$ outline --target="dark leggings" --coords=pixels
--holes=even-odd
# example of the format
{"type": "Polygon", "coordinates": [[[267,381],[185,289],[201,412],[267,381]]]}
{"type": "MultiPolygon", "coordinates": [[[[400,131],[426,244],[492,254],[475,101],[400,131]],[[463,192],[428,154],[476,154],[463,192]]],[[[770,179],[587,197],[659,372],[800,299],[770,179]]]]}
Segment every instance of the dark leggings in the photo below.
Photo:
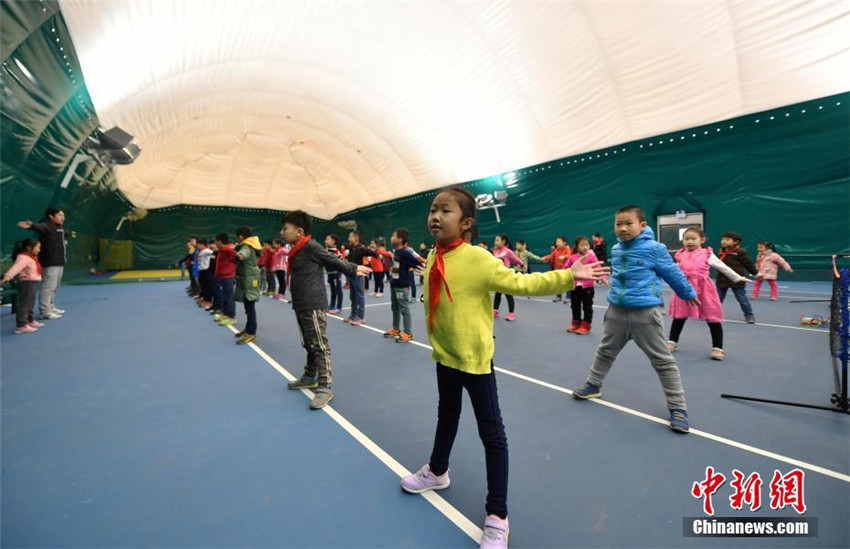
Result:
{"type": "Polygon", "coordinates": [[[593,312],[593,303],[595,292],[593,287],[587,288],[580,286],[576,286],[570,293],[572,316],[573,321],[582,321],[582,311],[584,315],[583,321],[590,323],[592,322],[593,312]]]}
{"type": "MultiPolygon", "coordinates": [[[[711,336],[713,348],[723,349],[723,335],[722,324],[719,322],[707,322],[711,336]]],[[[670,332],[669,341],[678,342],[681,333],[687,319],[683,318],[679,319],[673,319],[670,332]]]]}
{"type": "Polygon", "coordinates": [[[508,446],[500,411],[495,373],[491,365],[490,374],[471,374],[437,363],[437,379],[439,399],[438,410],[438,420],[433,449],[429,464],[432,472],[436,475],[441,475],[448,471],[450,453],[457,433],[462,406],[463,389],[467,389],[476,419],[480,438],[484,446],[488,489],[485,508],[487,514],[493,514],[505,519],[507,515],[508,459],[508,446]]]}
{"type": "Polygon", "coordinates": [[[374,272],[375,282],[375,293],[384,293],[384,276],[383,272],[374,272]]]}
{"type": "Polygon", "coordinates": [[[282,270],[278,270],[274,272],[278,282],[278,291],[277,293],[281,295],[285,295],[286,289],[286,271],[282,270]]]}
{"type": "MultiPolygon", "coordinates": [[[[509,309],[509,314],[514,312],[515,305],[514,296],[507,294],[505,294],[507,301],[509,309]]],[[[496,292],[494,299],[494,304],[493,306],[494,310],[498,310],[500,306],[501,302],[502,293],[496,292]]]]}
{"type": "Polygon", "coordinates": [[[244,332],[251,335],[255,335],[257,328],[256,301],[250,301],[246,299],[243,302],[247,318],[247,321],[244,332]]]}

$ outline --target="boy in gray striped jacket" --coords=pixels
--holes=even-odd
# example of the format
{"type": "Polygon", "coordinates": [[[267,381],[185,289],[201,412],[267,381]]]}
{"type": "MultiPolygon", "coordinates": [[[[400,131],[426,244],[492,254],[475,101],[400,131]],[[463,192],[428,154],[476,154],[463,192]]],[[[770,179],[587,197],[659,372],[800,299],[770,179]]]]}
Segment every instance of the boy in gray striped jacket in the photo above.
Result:
{"type": "Polygon", "coordinates": [[[372,271],[367,267],[336,258],[310,236],[312,222],[310,216],[304,211],[297,210],[287,214],[282,221],[281,237],[292,246],[289,253],[289,269],[287,273],[292,302],[302,339],[302,343],[307,353],[307,362],[304,373],[299,379],[289,382],[289,389],[313,389],[315,395],[310,404],[310,409],[321,409],[333,399],[332,387],[332,354],[328,344],[326,316],[328,304],[324,281],[324,268],[341,272],[349,276],[366,276],[372,271]]]}

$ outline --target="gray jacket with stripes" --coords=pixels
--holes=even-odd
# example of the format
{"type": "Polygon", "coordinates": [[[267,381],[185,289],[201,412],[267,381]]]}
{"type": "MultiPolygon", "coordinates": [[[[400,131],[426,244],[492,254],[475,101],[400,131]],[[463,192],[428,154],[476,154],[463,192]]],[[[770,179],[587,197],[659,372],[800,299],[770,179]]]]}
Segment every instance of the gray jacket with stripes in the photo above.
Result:
{"type": "Polygon", "coordinates": [[[333,272],[340,272],[349,276],[356,276],[356,264],[338,258],[330,253],[316,241],[311,239],[304,246],[294,257],[290,256],[289,264],[290,272],[290,286],[293,308],[297,311],[317,309],[326,309],[328,305],[327,292],[325,288],[324,267],[333,272]]]}

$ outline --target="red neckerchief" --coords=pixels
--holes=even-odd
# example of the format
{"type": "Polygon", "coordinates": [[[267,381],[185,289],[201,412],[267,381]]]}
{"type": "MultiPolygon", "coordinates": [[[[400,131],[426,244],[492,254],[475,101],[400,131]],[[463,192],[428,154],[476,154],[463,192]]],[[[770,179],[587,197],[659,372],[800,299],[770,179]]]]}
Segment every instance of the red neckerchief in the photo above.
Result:
{"type": "Polygon", "coordinates": [[[445,277],[445,270],[443,258],[444,254],[457,248],[465,242],[463,238],[459,238],[447,246],[443,246],[437,243],[436,248],[436,255],[429,274],[429,330],[433,331],[435,314],[440,300],[441,290],[441,284],[445,285],[447,295],[450,301],[453,302],[450,290],[445,277]]]}
{"type": "Polygon", "coordinates": [[[728,250],[721,249],[721,251],[720,260],[723,261],[727,255],[737,250],[740,247],[736,244],[732,249],[728,250]]]}
{"type": "Polygon", "coordinates": [[[291,248],[289,252],[288,259],[289,264],[290,268],[287,272],[287,286],[291,285],[290,284],[290,277],[291,279],[293,261],[296,256],[304,246],[312,237],[310,236],[304,236],[297,241],[291,248]]]}
{"type": "Polygon", "coordinates": [[[41,276],[43,273],[43,268],[38,258],[38,256],[29,252],[23,252],[25,256],[26,255],[30,257],[35,261],[38,275],[41,276]]]}

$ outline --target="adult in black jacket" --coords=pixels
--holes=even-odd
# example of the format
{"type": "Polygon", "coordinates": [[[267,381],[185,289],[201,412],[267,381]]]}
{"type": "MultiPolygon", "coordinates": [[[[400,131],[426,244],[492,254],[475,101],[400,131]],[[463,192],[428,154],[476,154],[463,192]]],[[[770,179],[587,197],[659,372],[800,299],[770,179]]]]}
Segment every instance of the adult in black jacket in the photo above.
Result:
{"type": "Polygon", "coordinates": [[[43,275],[40,296],[40,318],[53,320],[60,318],[65,311],[55,307],[54,299],[62,278],[66,261],[66,232],[64,228],[65,214],[63,210],[55,208],[48,208],[45,213],[45,218],[37,223],[27,220],[18,223],[19,227],[37,232],[41,243],[41,251],[39,255],[39,261],[43,268],[43,275]]]}

